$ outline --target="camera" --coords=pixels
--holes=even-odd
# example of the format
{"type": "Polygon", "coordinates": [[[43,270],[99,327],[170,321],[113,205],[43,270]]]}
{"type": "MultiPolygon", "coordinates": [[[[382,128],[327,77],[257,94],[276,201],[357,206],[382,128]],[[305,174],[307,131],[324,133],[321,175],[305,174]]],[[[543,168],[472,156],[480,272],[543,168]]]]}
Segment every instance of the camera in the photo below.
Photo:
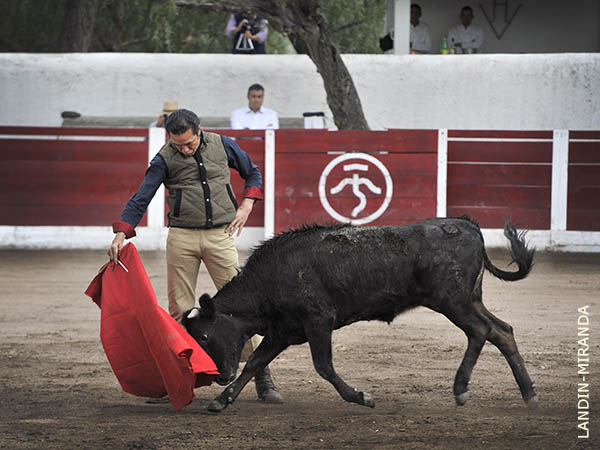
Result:
{"type": "Polygon", "coordinates": [[[256,34],[257,30],[255,33],[256,22],[254,18],[243,17],[242,20],[246,19],[248,22],[242,27],[240,31],[244,33],[249,30],[252,34],[256,34]]]}

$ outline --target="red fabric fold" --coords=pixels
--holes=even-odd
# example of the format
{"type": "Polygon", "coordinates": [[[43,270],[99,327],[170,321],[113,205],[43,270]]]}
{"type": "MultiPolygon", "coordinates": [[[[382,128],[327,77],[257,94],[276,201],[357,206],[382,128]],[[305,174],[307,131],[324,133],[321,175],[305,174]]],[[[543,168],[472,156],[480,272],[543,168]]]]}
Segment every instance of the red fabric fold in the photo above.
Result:
{"type": "Polygon", "coordinates": [[[194,399],[194,387],[210,385],[218,371],[213,361],[187,332],[158,305],[154,291],[134,245],[128,242],[119,252],[120,260],[127,269],[112,263],[105,265],[92,281],[85,292],[101,309],[101,319],[100,336],[105,353],[112,368],[124,391],[137,396],[158,397],[168,395],[174,409],[179,410],[194,399]]]}

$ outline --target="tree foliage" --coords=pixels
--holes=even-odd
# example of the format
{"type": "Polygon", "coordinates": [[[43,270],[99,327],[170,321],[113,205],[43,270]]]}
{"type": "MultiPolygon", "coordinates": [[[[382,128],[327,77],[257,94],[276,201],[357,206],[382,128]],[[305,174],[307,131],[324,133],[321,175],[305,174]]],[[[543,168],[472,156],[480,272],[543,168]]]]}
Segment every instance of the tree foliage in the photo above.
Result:
{"type": "MultiPolygon", "coordinates": [[[[174,0],[0,0],[0,9],[3,13],[0,19],[0,52],[33,52],[37,53],[71,51],[114,52],[222,53],[230,53],[231,43],[224,31],[230,13],[216,8],[178,8],[174,0]],[[74,6],[84,5],[95,9],[95,19],[89,32],[90,37],[87,49],[67,50],[61,43],[61,36],[65,36],[66,16],[74,11],[74,6]]],[[[331,31],[331,38],[341,53],[380,53],[377,43],[382,32],[385,12],[385,0],[330,0],[321,2],[321,12],[331,31]]],[[[268,53],[295,53],[296,51],[285,33],[281,33],[271,27],[267,44],[268,53]]]]}
{"type": "Polygon", "coordinates": [[[323,79],[328,103],[338,129],[368,129],[357,91],[340,53],[378,53],[377,42],[382,30],[386,0],[102,0],[54,0],[50,2],[39,0],[0,0],[0,7],[3,11],[0,33],[0,51],[7,52],[110,52],[229,53],[233,42],[223,33],[230,14],[241,11],[253,13],[269,20],[270,30],[267,45],[268,53],[306,53],[312,59],[323,79]]]}

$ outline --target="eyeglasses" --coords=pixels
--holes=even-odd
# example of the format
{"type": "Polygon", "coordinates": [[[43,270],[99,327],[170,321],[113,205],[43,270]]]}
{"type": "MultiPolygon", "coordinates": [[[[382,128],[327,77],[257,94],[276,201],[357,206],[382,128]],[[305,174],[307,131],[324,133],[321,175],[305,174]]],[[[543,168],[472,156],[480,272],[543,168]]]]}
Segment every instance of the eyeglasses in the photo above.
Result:
{"type": "Polygon", "coordinates": [[[197,141],[198,135],[194,135],[193,139],[190,141],[186,143],[181,144],[177,144],[173,143],[178,150],[185,150],[183,149],[195,150],[197,145],[197,141]]]}

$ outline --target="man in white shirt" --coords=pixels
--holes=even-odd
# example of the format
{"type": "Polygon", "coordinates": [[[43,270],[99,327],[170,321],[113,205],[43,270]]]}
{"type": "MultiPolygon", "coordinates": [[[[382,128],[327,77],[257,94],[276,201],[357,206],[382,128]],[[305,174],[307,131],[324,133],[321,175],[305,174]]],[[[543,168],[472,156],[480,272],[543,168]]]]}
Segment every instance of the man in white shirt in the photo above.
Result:
{"type": "Polygon", "coordinates": [[[482,28],[479,26],[471,23],[474,17],[472,7],[466,6],[462,8],[460,15],[461,24],[450,30],[448,34],[448,45],[450,48],[454,47],[457,54],[464,53],[479,53],[484,40],[484,34],[482,28]]]}
{"type": "Polygon", "coordinates": [[[268,108],[262,107],[264,99],[264,88],[259,84],[254,84],[249,87],[247,96],[249,104],[245,107],[234,110],[231,114],[230,120],[232,129],[279,129],[279,122],[277,112],[268,108]]]}
{"type": "Polygon", "coordinates": [[[421,12],[421,7],[417,4],[411,4],[411,9],[410,20],[411,24],[410,29],[410,53],[417,54],[430,53],[431,49],[431,39],[428,25],[424,22],[420,22],[421,12]]]}

